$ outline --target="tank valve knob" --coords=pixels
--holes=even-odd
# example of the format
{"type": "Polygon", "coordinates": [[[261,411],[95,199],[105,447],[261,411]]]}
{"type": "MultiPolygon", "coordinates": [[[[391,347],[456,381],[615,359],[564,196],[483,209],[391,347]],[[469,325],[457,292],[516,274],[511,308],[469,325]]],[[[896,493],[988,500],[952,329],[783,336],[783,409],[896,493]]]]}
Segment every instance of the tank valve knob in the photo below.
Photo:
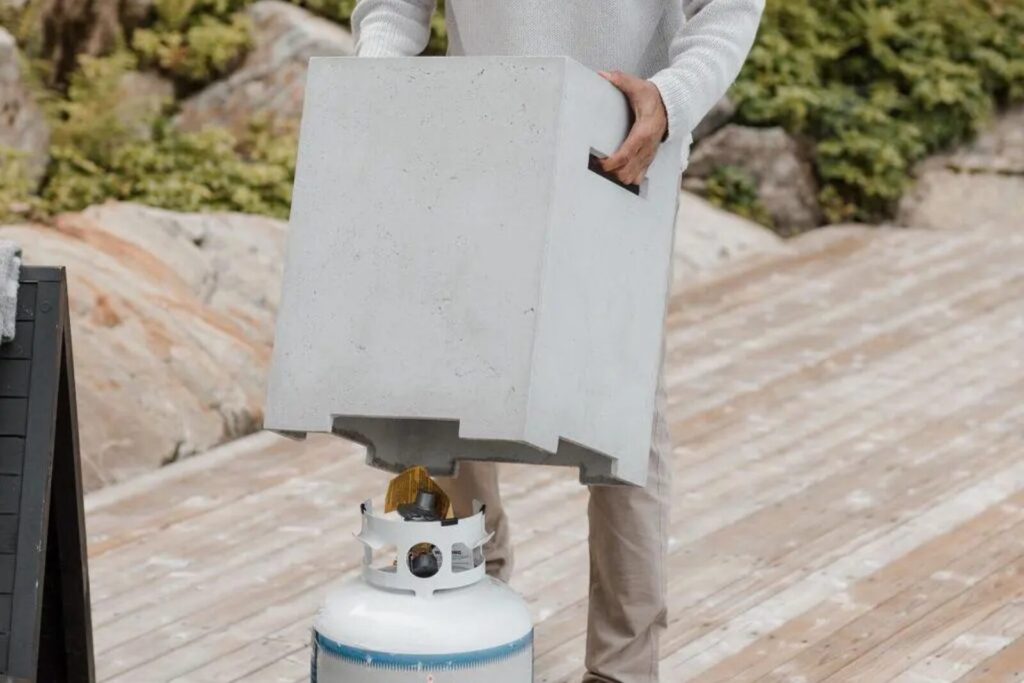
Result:
{"type": "Polygon", "coordinates": [[[430,578],[438,573],[440,565],[440,551],[434,546],[428,543],[416,545],[410,550],[408,560],[410,572],[415,576],[419,578],[430,578]]]}
{"type": "Polygon", "coordinates": [[[433,492],[426,490],[418,491],[414,502],[401,505],[398,508],[399,515],[406,521],[429,522],[440,521],[441,517],[437,510],[437,497],[433,492]]]}

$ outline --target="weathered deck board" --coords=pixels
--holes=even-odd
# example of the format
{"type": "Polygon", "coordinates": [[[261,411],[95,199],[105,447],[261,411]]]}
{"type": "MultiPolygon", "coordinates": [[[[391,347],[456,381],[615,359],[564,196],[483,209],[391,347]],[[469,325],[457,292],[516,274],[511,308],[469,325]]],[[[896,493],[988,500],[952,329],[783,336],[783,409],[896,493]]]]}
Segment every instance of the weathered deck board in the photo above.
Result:
{"type": "MultiPolygon", "coordinates": [[[[920,683],[1024,680],[1024,233],[884,231],[845,228],[821,231],[790,243],[785,250],[728,265],[677,293],[670,307],[666,342],[670,419],[676,441],[673,525],[669,573],[672,614],[663,645],[663,681],[844,681],[920,683]]],[[[324,437],[300,443],[259,435],[216,452],[90,496],[87,501],[98,672],[103,681],[303,681],[308,669],[308,630],[313,613],[328,587],[350,577],[360,558],[350,533],[358,527],[357,502],[382,492],[387,476],[363,466],[359,447],[324,437]]],[[[586,492],[568,471],[508,465],[502,479],[517,544],[515,587],[525,595],[537,620],[537,681],[578,681],[581,671],[586,609],[586,492]]]]}

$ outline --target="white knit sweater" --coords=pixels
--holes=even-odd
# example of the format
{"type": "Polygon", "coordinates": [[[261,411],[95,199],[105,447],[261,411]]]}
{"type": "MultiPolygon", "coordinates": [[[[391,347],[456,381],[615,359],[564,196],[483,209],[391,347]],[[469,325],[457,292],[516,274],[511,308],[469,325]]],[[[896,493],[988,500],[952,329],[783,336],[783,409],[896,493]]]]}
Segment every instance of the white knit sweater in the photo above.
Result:
{"type": "MultiPolygon", "coordinates": [[[[737,75],[753,42],[765,0],[446,0],[446,14],[450,55],[566,55],[596,70],[619,70],[649,79],[659,88],[668,114],[670,136],[688,135],[726,91],[737,75]]],[[[420,54],[428,42],[435,0],[360,0],[352,16],[359,56],[408,56],[420,54]]]]}

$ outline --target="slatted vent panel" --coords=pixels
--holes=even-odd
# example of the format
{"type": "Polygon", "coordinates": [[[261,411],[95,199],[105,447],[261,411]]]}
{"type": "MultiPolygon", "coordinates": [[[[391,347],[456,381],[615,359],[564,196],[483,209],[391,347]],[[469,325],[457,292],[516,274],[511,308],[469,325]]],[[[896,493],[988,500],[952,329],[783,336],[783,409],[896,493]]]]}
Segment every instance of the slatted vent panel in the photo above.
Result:
{"type": "Polygon", "coordinates": [[[35,283],[26,283],[20,286],[15,339],[0,346],[0,664],[6,666],[12,621],[12,609],[18,530],[27,421],[29,387],[30,383],[37,287],[35,283]]]}

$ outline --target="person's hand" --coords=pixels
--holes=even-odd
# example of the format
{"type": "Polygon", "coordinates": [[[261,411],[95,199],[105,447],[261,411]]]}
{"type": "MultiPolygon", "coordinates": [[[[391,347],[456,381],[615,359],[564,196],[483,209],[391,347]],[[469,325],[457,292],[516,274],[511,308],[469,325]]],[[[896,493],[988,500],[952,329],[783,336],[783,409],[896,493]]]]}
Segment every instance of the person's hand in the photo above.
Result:
{"type": "Polygon", "coordinates": [[[601,161],[601,168],[624,184],[639,185],[643,179],[658,150],[658,146],[665,137],[668,124],[667,113],[658,88],[651,82],[619,71],[603,72],[598,73],[620,89],[626,96],[635,116],[633,125],[626,139],[615,153],[601,161]]]}

